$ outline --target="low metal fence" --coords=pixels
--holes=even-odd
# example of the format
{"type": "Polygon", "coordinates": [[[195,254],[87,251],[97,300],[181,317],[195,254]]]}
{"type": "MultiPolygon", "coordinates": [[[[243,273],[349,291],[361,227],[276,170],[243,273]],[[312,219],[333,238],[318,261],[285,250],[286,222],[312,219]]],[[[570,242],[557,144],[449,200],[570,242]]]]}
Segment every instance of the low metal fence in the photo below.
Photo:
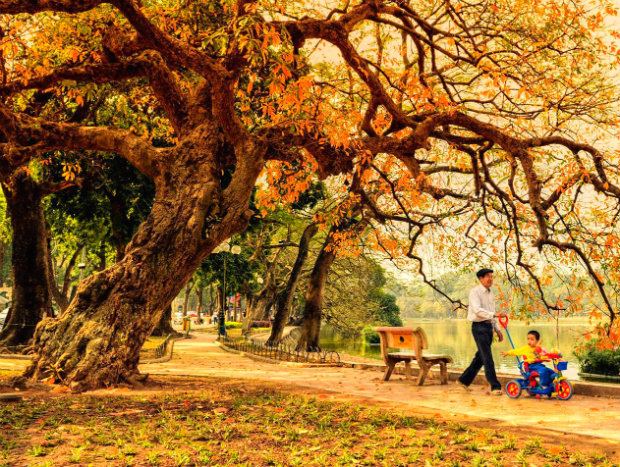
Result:
{"type": "Polygon", "coordinates": [[[309,352],[296,350],[294,346],[283,344],[272,346],[267,346],[261,342],[241,340],[228,337],[229,336],[220,336],[219,341],[224,345],[235,350],[275,360],[304,363],[334,364],[332,365],[340,364],[341,362],[338,352],[329,350],[316,352],[309,352]]]}
{"type": "Polygon", "coordinates": [[[163,342],[154,349],[154,354],[156,359],[162,358],[168,354],[169,351],[172,355],[172,349],[174,342],[170,333],[163,342]]]}

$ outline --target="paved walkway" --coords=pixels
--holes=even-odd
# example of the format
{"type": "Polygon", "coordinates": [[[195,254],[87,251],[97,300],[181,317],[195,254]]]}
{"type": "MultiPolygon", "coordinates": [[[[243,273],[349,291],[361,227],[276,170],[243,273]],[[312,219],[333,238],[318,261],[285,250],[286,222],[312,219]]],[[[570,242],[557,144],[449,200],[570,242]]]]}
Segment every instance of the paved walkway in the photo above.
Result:
{"type": "MultiPolygon", "coordinates": [[[[377,371],[342,368],[313,368],[260,362],[240,355],[222,350],[215,341],[216,335],[196,333],[193,339],[176,341],[173,360],[165,363],[142,365],[140,371],[154,375],[180,375],[230,378],[272,382],[274,387],[281,385],[292,385],[309,388],[337,398],[361,398],[400,404],[427,414],[472,421],[483,419],[499,421],[509,426],[524,426],[536,433],[542,430],[552,430],[571,435],[586,435],[598,437],[617,445],[620,441],[620,400],[577,396],[566,402],[543,399],[539,400],[523,396],[518,400],[488,395],[487,389],[481,386],[472,386],[472,392],[466,392],[453,383],[442,387],[436,380],[420,388],[396,374],[388,383],[380,381],[381,373],[377,371]]],[[[18,369],[27,362],[21,361],[0,360],[0,369],[18,369]]]]}
{"type": "Polygon", "coordinates": [[[489,395],[483,386],[472,386],[472,392],[466,392],[452,383],[446,386],[433,383],[420,387],[396,374],[387,384],[380,380],[381,372],[342,368],[305,368],[261,362],[222,350],[216,342],[214,335],[196,335],[194,339],[177,341],[175,345],[175,355],[169,363],[143,365],[141,371],[153,374],[172,375],[194,375],[266,381],[309,387],[321,391],[327,391],[352,396],[401,403],[411,407],[422,407],[443,414],[457,414],[464,417],[496,419],[511,425],[520,425],[541,429],[548,429],[575,434],[584,434],[608,439],[616,443],[620,442],[620,400],[577,396],[566,402],[526,397],[517,400],[489,395]]]}

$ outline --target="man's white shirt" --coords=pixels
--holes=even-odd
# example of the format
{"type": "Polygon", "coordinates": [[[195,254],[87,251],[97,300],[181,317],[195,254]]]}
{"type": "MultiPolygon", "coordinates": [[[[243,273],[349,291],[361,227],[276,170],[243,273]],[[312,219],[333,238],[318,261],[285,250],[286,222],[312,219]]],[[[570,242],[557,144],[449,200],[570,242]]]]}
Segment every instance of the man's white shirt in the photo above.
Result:
{"type": "Polygon", "coordinates": [[[480,284],[472,289],[469,295],[469,302],[467,319],[472,322],[476,322],[491,321],[495,331],[499,331],[500,329],[496,319],[495,318],[495,302],[493,292],[485,287],[481,284],[480,284]]]}

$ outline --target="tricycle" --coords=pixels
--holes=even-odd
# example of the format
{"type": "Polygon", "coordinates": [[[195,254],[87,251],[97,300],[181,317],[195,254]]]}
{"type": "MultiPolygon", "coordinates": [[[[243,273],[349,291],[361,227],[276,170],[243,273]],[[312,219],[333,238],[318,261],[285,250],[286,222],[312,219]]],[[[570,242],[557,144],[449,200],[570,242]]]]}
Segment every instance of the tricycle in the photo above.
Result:
{"type": "MultiPolygon", "coordinates": [[[[567,369],[568,362],[563,360],[561,352],[546,352],[539,348],[537,352],[541,358],[530,362],[526,362],[517,357],[518,366],[520,370],[522,377],[508,382],[505,387],[505,391],[507,396],[514,399],[518,398],[524,390],[533,396],[540,398],[545,394],[548,398],[555,397],[560,400],[569,400],[573,394],[573,387],[570,381],[561,374],[567,369]],[[550,384],[546,386],[542,385],[540,380],[539,373],[529,368],[530,363],[541,363],[544,362],[553,362],[554,376],[550,384]]],[[[502,315],[499,320],[501,325],[505,329],[513,349],[515,348],[508,329],[508,319],[506,315],[502,315]]]]}

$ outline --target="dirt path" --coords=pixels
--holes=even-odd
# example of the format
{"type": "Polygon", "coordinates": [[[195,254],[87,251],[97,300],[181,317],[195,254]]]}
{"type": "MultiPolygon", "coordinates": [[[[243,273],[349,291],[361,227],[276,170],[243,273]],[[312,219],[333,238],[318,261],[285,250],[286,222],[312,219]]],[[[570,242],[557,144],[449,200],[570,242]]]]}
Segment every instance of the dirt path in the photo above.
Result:
{"type": "Polygon", "coordinates": [[[525,428],[535,433],[541,430],[553,430],[566,436],[585,435],[597,437],[611,446],[617,446],[620,441],[620,400],[612,399],[575,396],[569,402],[523,397],[518,400],[488,395],[486,388],[478,386],[468,393],[452,383],[447,386],[432,383],[419,388],[400,376],[395,376],[387,383],[380,381],[380,372],[343,368],[304,368],[282,364],[265,363],[222,350],[215,340],[215,335],[199,334],[193,339],[176,341],[174,358],[168,363],[143,365],[141,371],[152,374],[169,375],[189,375],[264,381],[309,388],[318,391],[330,392],[357,400],[361,398],[393,403],[406,408],[419,408],[428,413],[474,421],[484,419],[498,421],[503,425],[525,428]]]}

